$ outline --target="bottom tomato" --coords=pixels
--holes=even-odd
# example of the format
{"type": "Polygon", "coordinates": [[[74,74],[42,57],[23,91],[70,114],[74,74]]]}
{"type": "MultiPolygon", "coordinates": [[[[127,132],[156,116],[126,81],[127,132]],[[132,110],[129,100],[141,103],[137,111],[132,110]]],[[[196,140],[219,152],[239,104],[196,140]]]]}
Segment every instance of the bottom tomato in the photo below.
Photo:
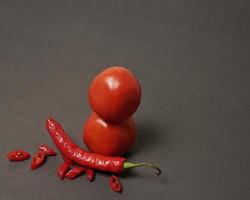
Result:
{"type": "Polygon", "coordinates": [[[84,126],[83,135],[83,140],[88,149],[92,152],[112,156],[119,156],[129,151],[135,141],[136,135],[136,130],[135,123],[132,117],[118,123],[111,122],[107,122],[102,119],[96,114],[92,113],[88,119],[84,126]]]}

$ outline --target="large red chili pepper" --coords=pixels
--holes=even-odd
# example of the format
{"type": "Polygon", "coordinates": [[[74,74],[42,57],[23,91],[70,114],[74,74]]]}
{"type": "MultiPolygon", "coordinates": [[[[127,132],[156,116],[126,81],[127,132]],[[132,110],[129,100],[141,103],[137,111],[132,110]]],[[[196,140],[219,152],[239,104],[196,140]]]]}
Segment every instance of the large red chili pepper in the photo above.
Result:
{"type": "Polygon", "coordinates": [[[23,150],[14,150],[12,151],[7,154],[7,158],[11,161],[15,162],[19,161],[22,161],[30,158],[30,154],[27,152],[23,150]]]}
{"type": "Polygon", "coordinates": [[[62,153],[62,156],[64,160],[64,162],[65,162],[70,166],[74,164],[73,161],[72,161],[64,155],[62,153]]]}
{"type": "Polygon", "coordinates": [[[31,169],[33,170],[41,166],[45,161],[46,157],[46,153],[44,151],[40,151],[38,152],[33,156],[31,164],[31,169]]]}
{"type": "Polygon", "coordinates": [[[112,190],[116,192],[120,192],[118,193],[122,192],[122,186],[120,181],[117,176],[112,175],[110,178],[109,183],[112,190]]]}
{"type": "Polygon", "coordinates": [[[107,172],[119,174],[123,172],[123,170],[136,167],[146,166],[154,168],[157,170],[157,175],[160,175],[161,171],[159,168],[149,163],[134,163],[126,162],[124,157],[115,157],[105,156],[98,154],[88,152],[82,149],[73,142],[66,133],[60,124],[55,120],[50,118],[46,120],[46,127],[53,141],[58,148],[65,157],[72,161],[81,166],[90,168],[107,172]]]}

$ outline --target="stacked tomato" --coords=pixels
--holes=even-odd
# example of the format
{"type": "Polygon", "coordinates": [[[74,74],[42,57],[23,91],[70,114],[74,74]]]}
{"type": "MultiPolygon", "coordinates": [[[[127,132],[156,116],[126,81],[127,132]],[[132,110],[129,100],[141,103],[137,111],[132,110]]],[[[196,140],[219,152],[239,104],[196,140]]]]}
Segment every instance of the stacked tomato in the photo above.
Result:
{"type": "Polygon", "coordinates": [[[136,135],[136,128],[134,120],[132,116],[139,106],[141,98],[141,88],[139,83],[131,72],[127,68],[119,66],[114,66],[106,69],[96,76],[90,86],[88,94],[89,103],[93,111],[84,126],[83,135],[83,141],[91,152],[99,153],[104,155],[115,156],[121,155],[129,151],[135,141],[136,135]]]}

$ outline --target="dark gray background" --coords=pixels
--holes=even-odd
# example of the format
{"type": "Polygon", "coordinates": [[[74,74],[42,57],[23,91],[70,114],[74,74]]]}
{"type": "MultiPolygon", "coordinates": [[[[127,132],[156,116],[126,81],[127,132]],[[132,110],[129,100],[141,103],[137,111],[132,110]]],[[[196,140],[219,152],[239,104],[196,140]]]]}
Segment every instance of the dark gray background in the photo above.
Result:
{"type": "Polygon", "coordinates": [[[93,1],[89,2],[55,1],[0,1],[0,124],[0,200],[39,199],[51,200],[56,199],[151,199],[192,200],[196,199],[211,200],[221,200],[250,199],[250,130],[250,47],[250,1],[165,1],[137,1],[133,0],[93,1]],[[62,161],[60,156],[49,158],[44,166],[34,171],[29,170],[30,161],[18,163],[10,163],[5,158],[6,153],[11,149],[22,148],[34,153],[37,145],[43,143],[53,145],[44,127],[45,118],[52,115],[60,122],[78,144],[82,145],[82,127],[90,112],[87,100],[87,89],[94,76],[104,68],[112,65],[126,65],[138,77],[143,89],[142,103],[135,116],[138,128],[138,140],[129,155],[130,161],[148,161],[158,164],[163,170],[162,177],[156,177],[147,169],[135,170],[120,177],[125,191],[120,195],[111,191],[108,185],[108,175],[98,173],[95,182],[89,183],[84,176],[72,181],[60,181],[56,175],[56,168],[62,161]]]}

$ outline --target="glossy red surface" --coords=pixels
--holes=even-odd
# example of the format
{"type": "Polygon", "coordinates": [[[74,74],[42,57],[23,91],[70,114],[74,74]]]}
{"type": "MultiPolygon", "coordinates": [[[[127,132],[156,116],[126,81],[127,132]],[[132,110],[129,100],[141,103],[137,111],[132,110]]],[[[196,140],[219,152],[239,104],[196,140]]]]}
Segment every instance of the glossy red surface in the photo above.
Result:
{"type": "Polygon", "coordinates": [[[34,170],[41,166],[45,162],[46,158],[46,153],[44,151],[40,151],[38,152],[32,157],[31,168],[33,170],[34,170]]]}
{"type": "Polygon", "coordinates": [[[30,158],[30,154],[27,152],[23,150],[14,150],[12,151],[7,154],[7,158],[11,161],[15,162],[19,161],[22,161],[30,158]]]}
{"type": "Polygon", "coordinates": [[[94,170],[89,168],[88,170],[87,168],[86,175],[87,173],[87,178],[90,182],[94,181],[95,175],[95,171],[94,170]]]}
{"type": "Polygon", "coordinates": [[[136,138],[136,128],[135,123],[132,117],[129,118],[117,123],[107,122],[102,119],[93,112],[87,121],[84,126],[83,134],[83,138],[84,142],[88,148],[92,152],[110,156],[119,156],[129,151],[134,143],[136,138]]]}
{"type": "Polygon", "coordinates": [[[114,66],[106,69],[96,76],[96,77],[92,82],[90,86],[88,96],[90,105],[94,112],[106,120],[118,122],[127,118],[131,116],[137,109],[140,103],[141,97],[141,88],[139,83],[131,72],[127,68],[118,66],[114,66]]]}
{"type": "Polygon", "coordinates": [[[68,171],[65,175],[65,178],[67,178],[71,180],[72,180],[76,178],[82,174],[86,172],[86,168],[78,166],[74,166],[73,168],[68,171]]]}
{"type": "Polygon", "coordinates": [[[62,180],[68,172],[70,168],[69,164],[67,162],[63,162],[58,168],[57,170],[57,174],[62,180]]]}
{"type": "Polygon", "coordinates": [[[119,193],[122,192],[122,186],[120,181],[118,177],[113,175],[110,177],[109,183],[112,190],[119,193]]]}
{"type": "Polygon", "coordinates": [[[38,148],[38,150],[43,151],[47,154],[45,155],[52,156],[56,156],[57,154],[54,150],[46,145],[40,145],[36,148],[38,148]]]}

